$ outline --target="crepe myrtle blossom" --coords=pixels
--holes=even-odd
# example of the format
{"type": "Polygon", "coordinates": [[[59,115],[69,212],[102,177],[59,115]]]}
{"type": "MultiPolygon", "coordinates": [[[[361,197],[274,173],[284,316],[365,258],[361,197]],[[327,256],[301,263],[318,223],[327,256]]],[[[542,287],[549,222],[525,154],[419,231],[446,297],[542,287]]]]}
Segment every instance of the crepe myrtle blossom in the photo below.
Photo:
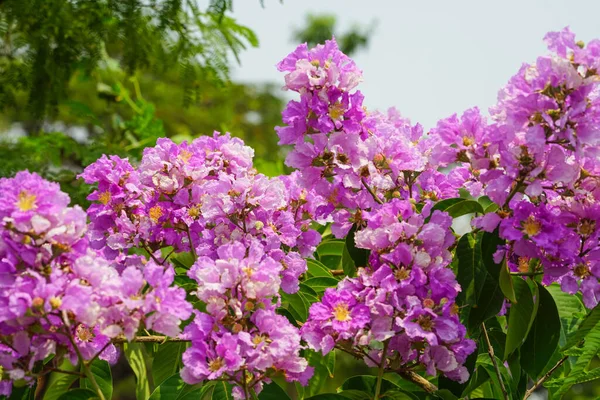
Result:
{"type": "Polygon", "coordinates": [[[122,334],[130,341],[137,333],[141,326],[169,336],[177,336],[180,332],[180,323],[191,315],[191,306],[186,300],[186,291],[173,285],[174,268],[136,257],[126,258],[123,263],[107,260],[90,247],[86,234],[86,214],[78,207],[69,207],[69,197],[59,189],[58,185],[44,180],[40,176],[24,171],[11,178],[0,178],[0,333],[2,340],[0,351],[0,365],[10,381],[21,380],[32,384],[41,367],[40,363],[49,356],[56,355],[54,363],[58,363],[64,355],[76,364],[78,357],[74,344],[84,359],[100,358],[115,363],[119,354],[110,340],[122,334]]]}
{"type": "Polygon", "coordinates": [[[356,233],[356,247],[372,250],[368,266],[359,270],[357,278],[346,278],[334,289],[327,289],[321,301],[311,306],[308,319],[301,329],[303,338],[311,348],[327,353],[336,346],[362,356],[368,365],[390,368],[394,366],[423,364],[432,376],[438,371],[451,379],[463,382],[470,376],[463,364],[475,348],[475,342],[465,338],[466,330],[459,320],[455,300],[460,288],[452,271],[447,267],[451,260],[448,248],[455,242],[450,227],[452,219],[446,214],[436,210],[430,215],[431,203],[427,204],[420,215],[415,209],[414,204],[409,201],[394,199],[372,211],[362,213],[366,226],[356,233]],[[387,343],[384,351],[380,346],[372,347],[373,341],[387,343]]]}
{"type": "Polygon", "coordinates": [[[321,237],[310,225],[317,202],[316,196],[308,196],[309,191],[297,188],[294,177],[269,178],[256,172],[252,165],[253,150],[238,139],[216,133],[211,137],[200,137],[189,143],[176,144],[169,139],[159,139],[155,147],[145,149],[140,165],[133,169],[126,160],[105,157],[86,168],[81,176],[89,183],[98,183],[98,190],[90,195],[89,199],[99,201],[90,207],[91,228],[90,239],[92,246],[111,258],[121,261],[130,247],[142,247],[160,259],[159,249],[170,246],[177,251],[191,251],[200,256],[218,258],[218,248],[231,243],[242,243],[248,248],[258,241],[266,249],[271,258],[282,264],[281,274],[283,290],[291,293],[298,290],[298,278],[306,269],[306,262],[303,258],[313,253],[321,237]]]}
{"type": "Polygon", "coordinates": [[[206,305],[206,313],[196,312],[193,323],[187,326],[183,335],[193,343],[183,355],[184,367],[181,374],[186,382],[192,384],[205,380],[225,379],[236,385],[232,394],[237,398],[246,398],[249,389],[259,393],[264,383],[270,382],[269,374],[275,371],[281,371],[288,381],[299,381],[305,385],[312,374],[312,369],[300,355],[301,345],[299,331],[286,318],[275,313],[275,309],[279,304],[279,292],[282,282],[280,275],[284,265],[269,256],[257,240],[247,249],[241,242],[222,246],[218,251],[218,258],[200,257],[187,274],[199,284],[195,293],[206,305]]]}

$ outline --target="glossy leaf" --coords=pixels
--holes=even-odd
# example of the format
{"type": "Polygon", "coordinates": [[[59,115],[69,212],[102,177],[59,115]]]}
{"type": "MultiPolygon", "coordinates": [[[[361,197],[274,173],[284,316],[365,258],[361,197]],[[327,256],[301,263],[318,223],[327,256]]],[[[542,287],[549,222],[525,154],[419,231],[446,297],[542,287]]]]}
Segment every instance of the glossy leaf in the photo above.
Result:
{"type": "Polygon", "coordinates": [[[557,307],[552,296],[543,286],[539,286],[539,305],[536,316],[530,331],[524,344],[521,348],[521,365],[533,380],[540,375],[551,358],[557,346],[560,336],[561,325],[557,307]]]}
{"type": "Polygon", "coordinates": [[[264,386],[263,389],[258,396],[259,400],[289,400],[290,398],[288,394],[275,382],[271,382],[270,384],[264,386]]]}
{"type": "Polygon", "coordinates": [[[520,346],[521,346],[527,335],[533,318],[534,306],[534,300],[528,284],[521,277],[512,277],[517,302],[511,304],[508,321],[507,335],[503,360],[506,360],[510,354],[520,346]]]}
{"type": "Polygon", "coordinates": [[[182,342],[168,342],[160,345],[158,350],[154,356],[151,374],[152,372],[154,386],[156,387],[160,385],[168,378],[175,374],[179,371],[181,357],[186,348],[186,344],[182,342]]]}
{"type": "MultiPolygon", "coordinates": [[[[79,379],[77,375],[73,375],[55,372],[50,375],[47,387],[44,394],[43,400],[56,400],[64,393],[68,391],[75,381],[79,379]]],[[[76,366],[73,366],[69,361],[65,359],[58,368],[62,370],[73,371],[77,370],[76,366]]]]}
{"type": "Polygon", "coordinates": [[[124,344],[124,350],[126,358],[136,377],[136,396],[137,400],[147,400],[150,394],[150,388],[148,380],[148,375],[142,346],[138,343],[133,342],[124,344]]]}
{"type": "Polygon", "coordinates": [[[77,388],[64,393],[57,400],[83,400],[98,399],[98,395],[90,389],[81,388],[77,388]]]}
{"type": "MultiPolygon", "coordinates": [[[[106,399],[111,399],[113,391],[112,374],[109,363],[107,361],[96,359],[89,367],[97,383],[100,388],[106,399]]],[[[81,380],[83,388],[87,388],[93,390],[91,384],[87,378],[81,380]]]]}
{"type": "Polygon", "coordinates": [[[317,292],[320,293],[324,292],[326,288],[332,287],[336,287],[339,282],[336,278],[320,277],[316,277],[315,278],[311,278],[303,282],[317,292]]]}

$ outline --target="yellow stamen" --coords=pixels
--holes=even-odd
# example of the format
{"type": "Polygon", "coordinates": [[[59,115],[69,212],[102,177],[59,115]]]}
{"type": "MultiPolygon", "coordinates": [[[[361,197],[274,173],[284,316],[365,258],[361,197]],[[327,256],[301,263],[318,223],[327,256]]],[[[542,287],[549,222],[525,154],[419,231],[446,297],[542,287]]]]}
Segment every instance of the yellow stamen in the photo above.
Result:
{"type": "Polygon", "coordinates": [[[111,195],[109,191],[107,190],[99,195],[98,199],[103,205],[107,205],[110,201],[111,199],[111,195]]]}
{"type": "Polygon", "coordinates": [[[410,271],[403,267],[395,271],[394,275],[397,281],[402,281],[406,279],[410,276],[410,271]]]}
{"type": "Polygon", "coordinates": [[[525,232],[528,236],[534,236],[538,234],[541,230],[541,224],[540,222],[535,220],[534,216],[529,216],[525,222],[523,224],[523,228],[525,232]]]}
{"type": "Polygon", "coordinates": [[[580,264],[575,267],[573,271],[574,275],[578,277],[579,278],[584,278],[588,276],[590,276],[590,270],[588,266],[584,264],[580,264]]]}
{"type": "Polygon", "coordinates": [[[215,372],[222,368],[224,364],[222,359],[221,358],[217,358],[213,360],[211,360],[208,364],[209,369],[211,372],[215,372]]]}
{"type": "Polygon", "coordinates": [[[423,315],[418,318],[417,322],[421,327],[423,330],[427,331],[431,331],[433,327],[433,321],[432,321],[430,316],[428,315],[423,315]]]}
{"type": "Polygon", "coordinates": [[[346,303],[339,303],[334,307],[333,312],[334,318],[338,321],[342,322],[347,321],[351,319],[350,312],[346,303]]]}
{"type": "Polygon", "coordinates": [[[28,211],[34,209],[36,206],[36,196],[27,192],[27,191],[24,190],[19,193],[17,202],[16,204],[18,208],[22,211],[28,211]]]}
{"type": "Polygon", "coordinates": [[[464,136],[463,139],[463,145],[468,147],[474,144],[474,139],[472,137],[464,136]]]}
{"type": "Polygon", "coordinates": [[[163,211],[161,207],[157,205],[150,208],[149,212],[149,216],[154,223],[157,223],[160,218],[163,214],[163,211]]]}
{"type": "Polygon", "coordinates": [[[193,155],[190,151],[184,150],[182,150],[179,155],[178,157],[185,163],[187,163],[192,156],[193,155]]]}

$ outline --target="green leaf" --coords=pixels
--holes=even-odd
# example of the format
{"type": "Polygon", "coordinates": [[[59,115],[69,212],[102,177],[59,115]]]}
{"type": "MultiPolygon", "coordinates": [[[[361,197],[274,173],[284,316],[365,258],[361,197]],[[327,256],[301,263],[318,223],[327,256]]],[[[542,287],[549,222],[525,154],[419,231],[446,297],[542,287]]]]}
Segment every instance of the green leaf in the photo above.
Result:
{"type": "Polygon", "coordinates": [[[541,284],[539,287],[539,304],[536,316],[530,331],[524,344],[521,349],[521,365],[529,375],[534,380],[541,374],[551,358],[557,346],[560,336],[561,325],[557,307],[552,296],[541,284]]]}
{"type": "Polygon", "coordinates": [[[336,278],[320,277],[316,277],[314,278],[310,278],[303,283],[310,287],[318,293],[321,293],[325,291],[325,289],[332,287],[336,287],[339,282],[336,278]]]}
{"type": "Polygon", "coordinates": [[[194,400],[203,398],[203,396],[212,386],[209,384],[203,386],[197,385],[189,385],[184,382],[178,373],[168,378],[154,390],[148,400],[194,400]]]}
{"type": "Polygon", "coordinates": [[[484,210],[482,206],[479,202],[472,200],[464,200],[461,202],[459,202],[450,206],[443,211],[447,212],[451,217],[456,218],[465,215],[475,213],[483,214],[484,210]]]}
{"type": "Polygon", "coordinates": [[[186,348],[186,344],[183,342],[169,342],[160,345],[157,352],[154,356],[151,370],[154,386],[157,387],[162,384],[165,380],[178,372],[180,367],[181,357],[186,348]]]}
{"type": "Polygon", "coordinates": [[[450,198],[448,199],[442,200],[436,203],[432,208],[432,213],[436,210],[444,211],[448,208],[452,206],[462,202],[466,200],[463,198],[450,198]]]}
{"type": "Polygon", "coordinates": [[[328,393],[320,394],[304,399],[307,400],[346,400],[349,398],[342,395],[343,391],[342,393],[338,394],[328,393]]]}
{"type": "Polygon", "coordinates": [[[347,236],[345,241],[345,245],[350,256],[354,262],[355,267],[363,267],[367,265],[369,254],[369,250],[365,249],[357,248],[355,242],[355,234],[357,230],[356,224],[354,224],[347,236]]]}
{"type": "Polygon", "coordinates": [[[335,351],[331,351],[327,354],[326,359],[326,367],[330,378],[333,378],[335,373],[336,356],[336,352],[335,351]]]}
{"type": "MultiPolygon", "coordinates": [[[[48,385],[44,394],[43,400],[56,400],[63,394],[68,391],[74,382],[79,378],[75,375],[53,372],[50,376],[49,380],[48,385]]],[[[60,365],[59,369],[63,370],[72,371],[76,371],[77,367],[72,365],[66,358],[60,365]]]]}
{"type": "Polygon", "coordinates": [[[562,291],[559,284],[555,283],[546,287],[546,288],[553,298],[558,309],[559,316],[561,321],[561,337],[559,342],[561,347],[565,346],[567,339],[576,329],[586,314],[585,308],[579,297],[566,293],[562,291]]]}
{"type": "Polygon", "coordinates": [[[333,277],[329,269],[323,264],[319,261],[314,259],[306,259],[307,263],[308,273],[314,277],[333,277]]]}
{"type": "Polygon", "coordinates": [[[184,269],[187,270],[194,264],[195,260],[193,254],[189,252],[184,252],[176,254],[170,257],[171,262],[173,263],[175,267],[179,267],[184,269]]]}
{"type": "Polygon", "coordinates": [[[274,382],[271,383],[265,386],[258,396],[259,400],[289,400],[290,398],[288,394],[278,385],[274,382]]]}
{"type": "MultiPolygon", "coordinates": [[[[504,299],[499,283],[500,265],[494,262],[493,255],[496,251],[499,245],[504,244],[496,232],[492,233],[484,232],[480,240],[482,267],[482,276],[483,283],[478,292],[477,300],[469,312],[468,327],[470,331],[472,331],[479,328],[481,324],[490,318],[495,317],[501,309],[504,299]]],[[[477,277],[479,271],[475,271],[477,277]]]]}
{"type": "Polygon", "coordinates": [[[320,244],[317,248],[317,252],[319,257],[328,256],[335,256],[342,257],[343,249],[345,245],[345,242],[341,240],[329,240],[320,244]]]}
{"type": "Polygon", "coordinates": [[[231,395],[232,386],[228,383],[222,381],[218,381],[214,386],[213,392],[212,395],[212,400],[233,400],[232,393],[231,395]]]}
{"type": "MultiPolygon", "coordinates": [[[[282,300],[288,303],[290,307],[290,312],[301,322],[305,322],[307,318],[308,314],[308,306],[306,300],[299,294],[301,293],[289,294],[281,291],[281,296],[282,300]]],[[[312,278],[315,279],[321,279],[319,278],[312,278]]]]}
{"type": "MultiPolygon", "coordinates": [[[[340,388],[342,391],[347,390],[352,390],[365,392],[372,397],[374,396],[377,382],[377,378],[375,376],[367,375],[360,375],[349,378],[345,381],[340,388]]],[[[389,380],[383,378],[381,382],[380,395],[381,393],[382,398],[399,399],[415,399],[414,395],[402,390],[399,386],[389,380]]]]}
{"type": "Polygon", "coordinates": [[[305,351],[305,357],[307,360],[309,365],[314,368],[314,373],[309,381],[308,385],[304,387],[305,396],[313,396],[321,392],[324,386],[327,382],[329,378],[328,363],[328,355],[324,356],[319,352],[311,351],[305,351]]]}
{"type": "Polygon", "coordinates": [[[91,390],[82,388],[76,388],[78,389],[73,389],[65,393],[58,398],[58,400],[79,400],[98,399],[98,395],[91,390]]]}
{"type": "Polygon", "coordinates": [[[480,245],[477,241],[476,237],[471,233],[467,233],[460,238],[457,245],[456,254],[458,261],[457,281],[461,286],[462,290],[458,295],[458,299],[459,305],[475,304],[485,276],[481,274],[481,250],[480,245]]]}
{"type": "MultiPolygon", "coordinates": [[[[111,399],[113,390],[112,379],[112,375],[109,363],[107,361],[96,359],[89,367],[91,371],[94,376],[96,382],[100,388],[106,399],[111,399]]],[[[88,389],[93,390],[92,386],[88,379],[86,378],[81,380],[82,387],[88,389]]]]}
{"type": "Polygon", "coordinates": [[[499,280],[499,284],[505,297],[513,303],[517,302],[516,296],[512,279],[511,275],[508,269],[507,263],[503,262],[500,267],[499,280]]]}
{"type": "Polygon", "coordinates": [[[589,312],[583,320],[575,333],[568,337],[567,342],[560,351],[564,351],[578,344],[594,329],[598,326],[598,322],[600,322],[600,306],[597,306],[589,312]]]}
{"type": "Polygon", "coordinates": [[[511,304],[508,321],[507,335],[503,360],[506,360],[510,354],[522,344],[526,337],[530,327],[533,318],[534,304],[534,300],[528,284],[521,277],[512,277],[517,302],[511,304]]]}
{"type": "Polygon", "coordinates": [[[136,400],[147,400],[150,394],[150,388],[148,380],[148,375],[142,346],[138,343],[133,342],[124,344],[124,349],[125,355],[136,377],[136,400]]]}

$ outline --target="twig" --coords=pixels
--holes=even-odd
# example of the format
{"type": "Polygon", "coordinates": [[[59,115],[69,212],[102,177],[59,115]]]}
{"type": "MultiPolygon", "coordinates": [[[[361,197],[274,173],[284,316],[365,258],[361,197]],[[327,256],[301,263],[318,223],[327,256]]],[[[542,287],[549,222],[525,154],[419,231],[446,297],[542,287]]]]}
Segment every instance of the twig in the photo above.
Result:
{"type": "Polygon", "coordinates": [[[49,369],[50,372],[63,373],[61,374],[73,375],[81,377],[85,377],[85,375],[81,373],[76,371],[72,371],[55,368],[53,368],[49,369]]]}
{"type": "MultiPolygon", "coordinates": [[[[153,335],[148,336],[140,336],[136,337],[131,340],[133,342],[146,342],[155,343],[176,342],[191,342],[187,339],[177,338],[173,338],[165,336],[153,335]]],[[[125,336],[119,336],[112,339],[112,343],[125,343],[129,342],[125,336]]]]}
{"type": "Polygon", "coordinates": [[[517,276],[522,276],[531,277],[535,276],[542,275],[545,273],[543,272],[511,272],[510,275],[517,276]]]}
{"type": "Polygon", "coordinates": [[[537,381],[534,384],[531,388],[527,390],[523,398],[523,400],[525,400],[533,394],[537,389],[540,386],[563,364],[568,358],[568,356],[565,356],[559,360],[555,366],[554,366],[545,374],[537,381]]]}
{"type": "Polygon", "coordinates": [[[428,393],[435,393],[438,389],[437,387],[426,379],[419,375],[413,371],[407,370],[398,370],[394,371],[402,377],[402,378],[415,384],[421,388],[428,393]]]}
{"type": "Polygon", "coordinates": [[[374,400],[378,400],[380,395],[381,388],[381,384],[385,367],[387,352],[389,341],[385,341],[383,345],[383,347],[380,364],[379,366],[376,384],[374,398],[374,400]]]}
{"type": "Polygon", "coordinates": [[[383,202],[369,186],[365,180],[366,179],[362,178],[362,182],[365,187],[372,196],[376,202],[380,204],[384,204],[383,202]]]}
{"type": "Polygon", "coordinates": [[[503,381],[502,376],[496,361],[494,353],[493,346],[492,346],[484,323],[482,323],[482,328],[483,332],[488,348],[488,353],[490,357],[499,381],[501,390],[503,394],[505,400],[510,400],[505,386],[503,381]]]}

